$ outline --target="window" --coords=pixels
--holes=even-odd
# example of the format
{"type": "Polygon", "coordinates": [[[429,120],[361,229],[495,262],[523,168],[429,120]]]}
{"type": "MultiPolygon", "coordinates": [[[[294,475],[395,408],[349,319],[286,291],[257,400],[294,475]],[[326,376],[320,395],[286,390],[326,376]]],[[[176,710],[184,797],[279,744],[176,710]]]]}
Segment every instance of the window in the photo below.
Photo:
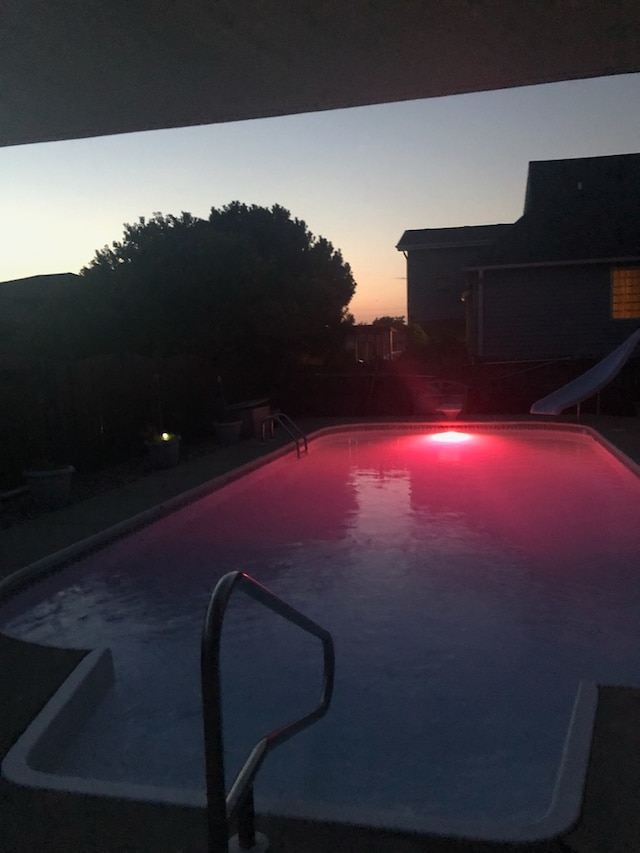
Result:
{"type": "Polygon", "coordinates": [[[611,307],[613,319],[631,319],[640,318],[640,267],[628,269],[613,269],[611,279],[611,307]]]}

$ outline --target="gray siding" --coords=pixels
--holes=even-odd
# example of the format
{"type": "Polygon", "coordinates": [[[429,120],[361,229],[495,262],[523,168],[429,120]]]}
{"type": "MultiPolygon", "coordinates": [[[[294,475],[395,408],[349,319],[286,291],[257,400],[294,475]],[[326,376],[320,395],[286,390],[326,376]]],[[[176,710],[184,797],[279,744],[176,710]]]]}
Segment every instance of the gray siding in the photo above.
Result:
{"type": "MultiPolygon", "coordinates": [[[[610,266],[594,265],[547,267],[521,269],[485,270],[482,303],[482,342],[478,328],[469,340],[471,353],[484,361],[495,361],[573,358],[600,358],[624,341],[640,324],[640,320],[612,320],[610,306],[610,266]]],[[[476,294],[470,309],[476,319],[480,320],[480,299],[476,294]]]]}
{"type": "Polygon", "coordinates": [[[463,268],[474,262],[478,255],[479,246],[456,247],[422,250],[413,250],[408,254],[407,269],[407,300],[409,321],[418,323],[427,333],[445,328],[459,328],[460,332],[464,331],[465,311],[461,298],[467,287],[467,281],[463,268]]]}

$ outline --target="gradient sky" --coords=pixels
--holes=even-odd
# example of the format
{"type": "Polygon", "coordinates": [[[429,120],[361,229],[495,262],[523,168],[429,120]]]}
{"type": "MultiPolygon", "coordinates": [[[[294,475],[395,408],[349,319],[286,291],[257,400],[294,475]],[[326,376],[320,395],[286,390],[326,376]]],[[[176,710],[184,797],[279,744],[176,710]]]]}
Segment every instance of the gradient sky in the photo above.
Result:
{"type": "Polygon", "coordinates": [[[168,215],[188,211],[200,217],[233,200],[269,206],[277,202],[305,221],[313,233],[328,238],[351,265],[358,287],[350,308],[359,322],[370,322],[375,316],[406,314],[405,258],[394,248],[405,229],[511,222],[522,214],[528,161],[640,152],[640,74],[634,74],[312,114],[0,149],[0,282],[43,273],[78,272],[102,246],[122,237],[123,224],[158,211],[168,215]]]}

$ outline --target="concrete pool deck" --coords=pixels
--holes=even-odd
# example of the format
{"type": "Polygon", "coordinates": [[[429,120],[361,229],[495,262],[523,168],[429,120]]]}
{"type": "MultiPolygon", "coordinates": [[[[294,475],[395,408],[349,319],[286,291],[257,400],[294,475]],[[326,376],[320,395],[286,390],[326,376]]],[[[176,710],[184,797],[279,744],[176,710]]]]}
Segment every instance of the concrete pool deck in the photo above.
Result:
{"type": "MultiPolygon", "coordinates": [[[[273,851],[324,853],[331,851],[357,851],[413,853],[420,851],[536,851],[588,853],[640,850],[640,811],[637,781],[640,776],[640,690],[624,687],[601,687],[582,814],[574,829],[558,839],[531,844],[501,844],[444,839],[287,819],[261,818],[259,827],[271,838],[273,851]]],[[[206,849],[205,819],[199,810],[112,801],[75,794],[29,790],[0,780],[0,851],[20,853],[30,851],[193,851],[206,849]]],[[[0,577],[5,576],[117,524],[255,460],[274,448],[244,441],[166,471],[154,472],[132,483],[0,531],[0,577]]],[[[0,758],[4,755],[82,656],[82,652],[44,648],[0,636],[0,758]]],[[[640,418],[582,418],[581,423],[594,428],[635,462],[640,464],[640,418]]],[[[315,421],[302,424],[308,432],[338,421],[315,421]]]]}

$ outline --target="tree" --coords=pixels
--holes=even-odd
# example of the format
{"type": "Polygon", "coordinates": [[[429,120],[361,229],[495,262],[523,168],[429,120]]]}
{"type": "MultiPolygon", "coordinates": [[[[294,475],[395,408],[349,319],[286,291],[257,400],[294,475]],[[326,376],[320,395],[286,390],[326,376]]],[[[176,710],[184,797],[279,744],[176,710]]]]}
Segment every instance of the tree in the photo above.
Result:
{"type": "Polygon", "coordinates": [[[407,333],[407,348],[409,353],[415,356],[424,356],[429,345],[429,338],[420,325],[416,323],[409,323],[407,333]]]}
{"type": "Polygon", "coordinates": [[[95,308],[94,324],[101,326],[98,336],[108,348],[116,346],[150,354],[164,354],[183,349],[190,330],[193,311],[194,283],[199,281],[202,271],[198,267],[197,242],[202,239],[205,223],[183,212],[180,217],[166,216],[156,212],[148,222],[143,216],[134,224],[124,224],[124,238],[98,251],[89,265],[80,271],[92,288],[85,300],[95,308]]]}
{"type": "Polygon", "coordinates": [[[222,371],[231,372],[247,385],[272,383],[303,358],[324,353],[331,347],[337,329],[350,318],[345,311],[356,286],[349,266],[326,238],[314,236],[304,222],[279,205],[267,208],[235,201],[219,209],[212,208],[207,221],[184,212],[178,217],[155,213],[151,219],[125,225],[123,239],[101,249],[81,274],[95,290],[95,302],[101,304],[112,342],[151,354],[190,351],[214,359],[222,371]]]}
{"type": "Polygon", "coordinates": [[[372,322],[371,326],[387,327],[402,328],[406,327],[405,316],[396,316],[394,317],[385,315],[380,317],[376,317],[372,322]]]}

